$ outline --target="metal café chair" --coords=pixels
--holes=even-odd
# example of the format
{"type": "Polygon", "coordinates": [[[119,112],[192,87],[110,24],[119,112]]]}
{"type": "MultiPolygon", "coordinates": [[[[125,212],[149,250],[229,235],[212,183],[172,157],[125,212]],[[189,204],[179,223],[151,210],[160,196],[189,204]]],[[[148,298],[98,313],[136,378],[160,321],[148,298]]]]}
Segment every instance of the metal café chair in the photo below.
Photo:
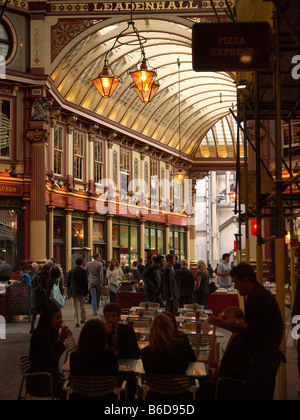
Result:
{"type": "MultiPolygon", "coordinates": [[[[213,335],[207,334],[203,334],[199,333],[201,334],[187,334],[189,341],[195,352],[198,361],[205,362],[203,363],[208,362],[209,356],[212,346],[213,339],[213,335]],[[203,353],[202,355],[200,354],[203,353]]],[[[218,358],[218,353],[217,346],[216,350],[217,356],[217,360],[218,358]]],[[[218,342],[215,343],[218,344],[218,342]]]]}
{"type": "Polygon", "coordinates": [[[19,390],[18,396],[18,400],[27,400],[31,398],[37,398],[54,400],[53,390],[52,377],[50,373],[46,372],[40,372],[30,373],[31,361],[29,356],[19,356],[18,360],[22,373],[22,377],[21,384],[19,390]],[[24,383],[26,387],[27,379],[30,377],[36,377],[38,376],[44,376],[48,378],[49,382],[49,391],[48,395],[43,396],[39,395],[35,395],[34,393],[29,393],[26,388],[24,395],[22,395],[23,391],[24,383]]]}
{"type": "Polygon", "coordinates": [[[84,377],[74,376],[65,384],[63,389],[66,391],[66,400],[70,400],[70,395],[74,393],[81,397],[95,398],[112,394],[116,394],[119,401],[121,398],[121,393],[124,392],[125,394],[125,399],[127,399],[126,391],[127,381],[123,381],[122,386],[118,388],[118,381],[116,377],[105,376],[97,377],[84,377]]]}
{"type": "Polygon", "coordinates": [[[166,397],[167,400],[170,395],[176,396],[177,395],[180,400],[180,394],[184,394],[188,392],[192,393],[193,400],[196,400],[196,393],[199,388],[199,383],[197,379],[194,379],[185,375],[146,375],[146,378],[143,384],[141,377],[138,377],[138,388],[142,395],[142,399],[145,400],[148,392],[152,391],[157,394],[162,395],[166,397]]]}

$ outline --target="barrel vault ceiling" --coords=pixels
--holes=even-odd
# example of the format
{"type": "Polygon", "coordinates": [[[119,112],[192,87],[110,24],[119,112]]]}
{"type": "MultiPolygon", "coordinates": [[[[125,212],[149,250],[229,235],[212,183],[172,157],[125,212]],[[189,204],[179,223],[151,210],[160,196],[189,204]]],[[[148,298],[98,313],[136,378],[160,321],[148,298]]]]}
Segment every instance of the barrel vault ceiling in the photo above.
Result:
{"type": "MultiPolygon", "coordinates": [[[[132,80],[128,73],[140,59],[141,55],[136,45],[117,45],[109,55],[109,63],[115,74],[123,79],[111,99],[102,99],[92,82],[102,70],[106,53],[111,49],[118,34],[127,27],[127,21],[119,22],[112,20],[97,23],[72,41],[52,63],[51,76],[57,89],[66,100],[114,122],[183,153],[187,157],[196,159],[207,158],[235,158],[235,136],[236,128],[229,109],[236,109],[236,87],[233,75],[224,72],[214,73],[195,73],[192,68],[192,28],[194,21],[180,19],[180,23],[157,19],[148,19],[135,18],[135,24],[141,35],[148,39],[144,49],[150,66],[157,69],[160,86],[158,93],[152,102],[145,105],[138,99],[134,90],[130,87],[132,80]],[[180,62],[180,101],[179,94],[178,58],[180,62]]],[[[133,40],[130,36],[127,41],[133,40]]]]}

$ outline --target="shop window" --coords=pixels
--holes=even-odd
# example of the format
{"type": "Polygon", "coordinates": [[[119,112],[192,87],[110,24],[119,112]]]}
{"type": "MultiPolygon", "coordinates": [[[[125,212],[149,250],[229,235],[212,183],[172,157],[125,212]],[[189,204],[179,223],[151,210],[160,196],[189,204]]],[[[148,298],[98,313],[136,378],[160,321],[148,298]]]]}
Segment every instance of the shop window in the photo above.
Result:
{"type": "Polygon", "coordinates": [[[78,179],[79,180],[83,180],[84,178],[84,135],[80,133],[76,132],[75,131],[74,146],[74,178],[78,179]]]}
{"type": "Polygon", "coordinates": [[[62,127],[58,127],[56,126],[54,130],[54,173],[58,175],[63,175],[63,131],[62,127]]]}
{"type": "Polygon", "coordinates": [[[117,225],[113,225],[112,230],[112,243],[113,247],[119,247],[119,226],[117,225]]]}
{"type": "Polygon", "coordinates": [[[84,246],[85,240],[85,236],[84,221],[76,220],[74,221],[72,221],[72,248],[83,248],[84,246]]]}
{"type": "Polygon", "coordinates": [[[54,216],[54,231],[53,233],[54,241],[62,241],[64,240],[63,235],[63,218],[54,216]]]}
{"type": "Polygon", "coordinates": [[[93,224],[93,243],[101,243],[99,244],[105,243],[105,224],[101,222],[94,221],[93,224]]]}
{"type": "Polygon", "coordinates": [[[0,158],[10,158],[11,132],[12,123],[11,118],[11,100],[0,99],[0,158]]]}
{"type": "Polygon", "coordinates": [[[95,157],[95,182],[99,184],[103,183],[102,182],[103,176],[103,160],[104,162],[103,155],[103,145],[102,141],[98,140],[95,140],[94,146],[95,148],[94,152],[95,154],[94,159],[95,157]]]}
{"type": "Polygon", "coordinates": [[[18,241],[18,211],[12,210],[0,209],[0,254],[5,256],[7,262],[12,266],[13,270],[17,270],[18,266],[18,248],[19,250],[18,241]]]}

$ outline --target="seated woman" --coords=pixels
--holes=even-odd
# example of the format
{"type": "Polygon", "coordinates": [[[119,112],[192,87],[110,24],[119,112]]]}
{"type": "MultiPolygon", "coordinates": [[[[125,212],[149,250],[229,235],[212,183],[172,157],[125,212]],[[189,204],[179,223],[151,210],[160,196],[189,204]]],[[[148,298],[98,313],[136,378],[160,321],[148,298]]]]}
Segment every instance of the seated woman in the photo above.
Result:
{"type": "MultiPolygon", "coordinates": [[[[47,372],[52,375],[53,393],[55,398],[64,398],[65,394],[62,389],[64,383],[64,379],[61,374],[59,368],[59,364],[60,358],[66,349],[64,343],[70,333],[68,327],[62,328],[63,320],[61,310],[54,305],[49,305],[46,310],[42,313],[37,327],[31,339],[30,350],[31,367],[30,370],[31,373],[42,372],[47,372]]],[[[27,388],[29,393],[36,396],[49,396],[49,379],[45,376],[34,376],[27,379],[27,388]]]]}
{"type": "MultiPolygon", "coordinates": [[[[185,340],[181,338],[175,338],[172,325],[167,315],[162,313],[157,315],[154,319],[151,325],[149,339],[150,345],[141,351],[141,357],[146,375],[185,375],[189,364],[189,354],[188,354],[185,340]]],[[[148,399],[163,399],[167,397],[161,394],[159,395],[153,392],[148,392],[148,399]]],[[[175,399],[186,398],[187,394],[178,395],[174,396],[175,399]]],[[[168,399],[172,399],[172,396],[168,396],[168,399]]]]}
{"type": "MultiPolygon", "coordinates": [[[[107,350],[107,335],[104,323],[97,319],[86,322],[83,328],[79,339],[77,351],[70,355],[70,376],[92,376],[96,377],[103,376],[113,376],[117,377],[118,373],[118,364],[113,352],[107,350]]],[[[80,396],[72,394],[71,399],[80,399],[80,396]]],[[[107,399],[107,395],[103,398],[107,399]]]]}
{"type": "Polygon", "coordinates": [[[185,341],[186,347],[186,354],[189,361],[190,362],[195,362],[196,360],[196,356],[194,351],[186,334],[185,334],[179,330],[177,324],[175,316],[173,313],[165,311],[166,312],[162,312],[168,317],[171,322],[173,329],[173,334],[175,338],[180,338],[185,341]]]}

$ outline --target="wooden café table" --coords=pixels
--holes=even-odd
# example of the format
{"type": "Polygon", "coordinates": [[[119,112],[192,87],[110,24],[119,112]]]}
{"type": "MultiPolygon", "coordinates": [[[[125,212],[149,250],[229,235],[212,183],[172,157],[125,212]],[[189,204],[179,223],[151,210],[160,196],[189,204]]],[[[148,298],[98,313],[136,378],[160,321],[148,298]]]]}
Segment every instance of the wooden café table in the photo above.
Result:
{"type": "Polygon", "coordinates": [[[139,306],[141,302],[145,302],[146,298],[146,294],[145,293],[137,292],[118,292],[118,293],[117,301],[121,308],[126,308],[137,307],[139,306]]]}

